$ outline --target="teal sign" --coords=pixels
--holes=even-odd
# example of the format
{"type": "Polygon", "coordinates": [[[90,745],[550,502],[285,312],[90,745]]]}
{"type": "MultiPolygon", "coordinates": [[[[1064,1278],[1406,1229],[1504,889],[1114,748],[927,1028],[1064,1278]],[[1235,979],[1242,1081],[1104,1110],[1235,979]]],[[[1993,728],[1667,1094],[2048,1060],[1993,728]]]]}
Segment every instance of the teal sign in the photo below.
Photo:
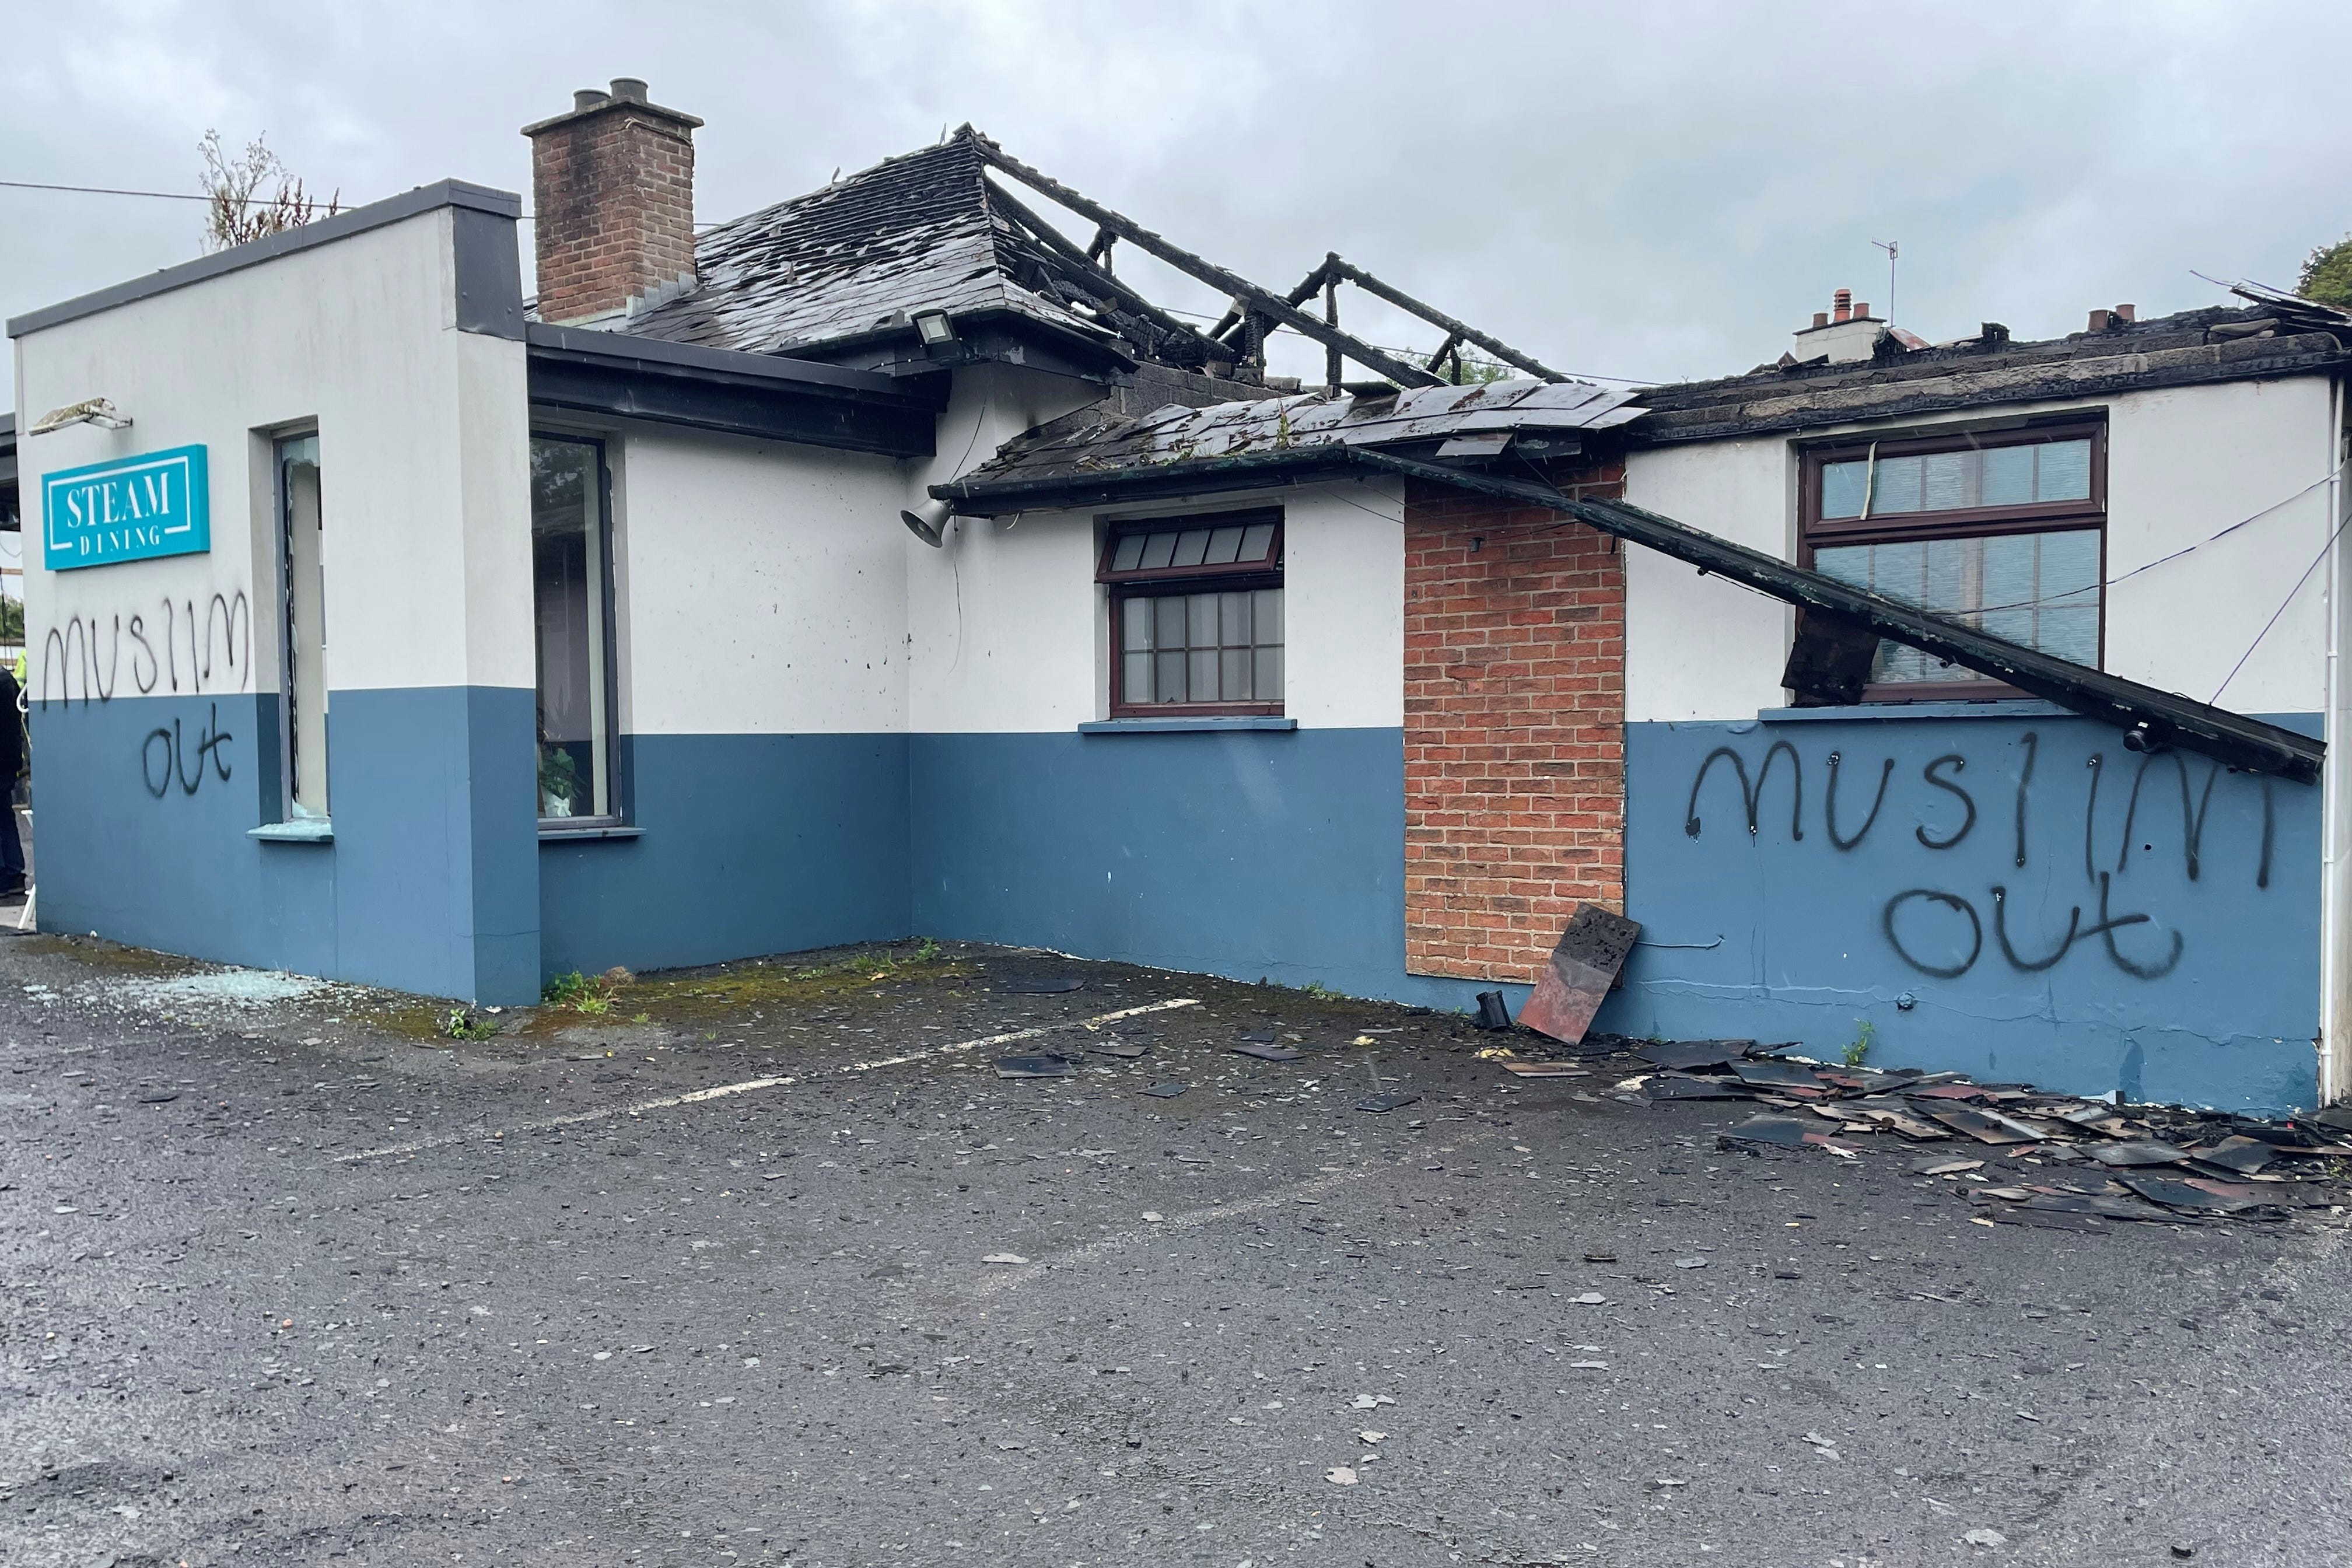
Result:
{"type": "Polygon", "coordinates": [[[198,444],[48,474],[43,479],[44,565],[52,571],[209,551],[209,494],[205,447],[198,444]]]}

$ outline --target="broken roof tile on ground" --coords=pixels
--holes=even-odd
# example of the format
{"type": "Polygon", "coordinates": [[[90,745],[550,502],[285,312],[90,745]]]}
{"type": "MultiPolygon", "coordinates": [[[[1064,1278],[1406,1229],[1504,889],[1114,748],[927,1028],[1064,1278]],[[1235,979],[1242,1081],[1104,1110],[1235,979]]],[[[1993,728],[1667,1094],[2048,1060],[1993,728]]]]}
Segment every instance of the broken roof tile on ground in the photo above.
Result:
{"type": "MultiPolygon", "coordinates": [[[[2095,1231],[2106,1221],[2192,1222],[2204,1217],[2280,1218],[2293,1209],[2342,1205],[2349,1195],[2337,1184],[2352,1176],[2352,1127],[2326,1111],[2281,1126],[2224,1113],[2114,1103],[2018,1086],[1971,1083],[1957,1073],[1832,1066],[1759,1049],[1750,1041],[1652,1042],[1639,1046],[1638,1056],[1662,1069],[1621,1083],[1650,1102],[1748,1100],[1765,1109],[1717,1135],[1726,1149],[1822,1148],[1843,1158],[1881,1133],[1900,1137],[1905,1147],[1937,1140],[1982,1148],[2006,1169],[2050,1171],[2051,1180],[1966,1186],[1970,1201],[1992,1222],[2095,1231]]],[[[1915,1160],[1906,1168],[1913,1177],[1977,1183],[1988,1159],[1956,1152],[1915,1160]]],[[[1634,1042],[1597,1036],[1594,1043],[1623,1050],[1634,1042]]]]}

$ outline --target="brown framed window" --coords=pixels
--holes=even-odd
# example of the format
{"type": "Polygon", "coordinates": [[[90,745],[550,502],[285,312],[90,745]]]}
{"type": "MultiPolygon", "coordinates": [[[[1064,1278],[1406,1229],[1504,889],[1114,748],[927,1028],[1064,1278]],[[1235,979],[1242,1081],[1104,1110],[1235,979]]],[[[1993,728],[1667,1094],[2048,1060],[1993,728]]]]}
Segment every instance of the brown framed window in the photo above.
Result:
{"type": "Polygon", "coordinates": [[[1284,662],[1283,535],[1280,508],[1116,523],[1107,534],[1097,576],[1110,596],[1110,710],[1114,718],[1281,714],[1283,710],[1284,662]]]}
{"type": "MultiPolygon", "coordinates": [[[[1825,574],[1944,615],[1997,636],[2096,668],[2102,661],[2106,458],[2104,421],[2076,420],[1956,436],[1842,443],[1805,451],[1801,482],[1801,563],[1825,574]]],[[[1891,641],[1880,642],[1865,700],[1911,700],[2006,694],[2006,685],[1891,641]]]]}

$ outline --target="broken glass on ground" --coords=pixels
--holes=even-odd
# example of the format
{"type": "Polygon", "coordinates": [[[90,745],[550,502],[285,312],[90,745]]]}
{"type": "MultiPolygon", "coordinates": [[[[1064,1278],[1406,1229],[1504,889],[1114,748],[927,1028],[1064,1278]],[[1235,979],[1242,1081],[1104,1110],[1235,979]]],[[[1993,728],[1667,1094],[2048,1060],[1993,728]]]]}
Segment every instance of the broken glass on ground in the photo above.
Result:
{"type": "Polygon", "coordinates": [[[1075,1064],[1058,1056],[1038,1055],[1034,1056],[1013,1056],[998,1058],[994,1064],[998,1077],[1004,1079],[1037,1079],[1067,1077],[1076,1071],[1075,1064]]]}

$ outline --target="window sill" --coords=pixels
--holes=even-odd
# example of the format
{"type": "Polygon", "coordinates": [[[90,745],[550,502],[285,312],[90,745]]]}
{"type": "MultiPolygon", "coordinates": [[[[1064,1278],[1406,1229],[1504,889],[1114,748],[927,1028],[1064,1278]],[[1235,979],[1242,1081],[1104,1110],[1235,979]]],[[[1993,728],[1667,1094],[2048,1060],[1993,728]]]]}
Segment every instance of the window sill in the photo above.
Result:
{"type": "Polygon", "coordinates": [[[1890,701],[1842,706],[1793,707],[1761,710],[1757,716],[1759,721],[1769,723],[1804,721],[1873,721],[1915,720],[2064,718],[2070,711],[2055,704],[2033,699],[2005,699],[1969,701],[1890,701]]]}
{"type": "Polygon", "coordinates": [[[1118,735],[1174,732],[1294,731],[1298,728],[1296,719],[1276,715],[1128,719],[1085,722],[1076,727],[1080,735],[1118,735]]]}
{"type": "Polygon", "coordinates": [[[247,837],[260,841],[294,844],[332,844],[333,831],[330,819],[311,819],[264,824],[247,830],[247,837]]]}
{"type": "Polygon", "coordinates": [[[640,826],[623,825],[606,825],[572,827],[551,827],[541,825],[538,836],[542,844],[611,839],[634,839],[643,836],[644,830],[640,826]]]}

